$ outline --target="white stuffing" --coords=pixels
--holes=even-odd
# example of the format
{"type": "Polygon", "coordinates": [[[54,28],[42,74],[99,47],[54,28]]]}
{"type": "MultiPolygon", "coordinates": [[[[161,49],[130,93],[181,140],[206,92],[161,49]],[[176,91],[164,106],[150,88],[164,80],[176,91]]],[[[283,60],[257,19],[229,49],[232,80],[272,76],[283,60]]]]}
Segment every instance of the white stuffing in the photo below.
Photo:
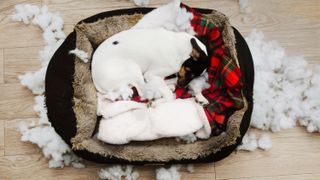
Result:
{"type": "Polygon", "coordinates": [[[267,133],[263,133],[258,140],[258,146],[260,149],[267,150],[271,149],[272,145],[272,142],[269,135],[267,133]]]}
{"type": "Polygon", "coordinates": [[[190,90],[192,91],[191,94],[195,95],[195,100],[201,104],[207,104],[210,102],[202,95],[202,91],[206,89],[210,88],[210,84],[208,82],[208,73],[204,73],[204,74],[198,77],[193,79],[189,84],[190,90]]]}
{"type": "Polygon", "coordinates": [[[130,0],[132,1],[138,6],[147,6],[149,4],[149,0],[130,0]]]}
{"type": "Polygon", "coordinates": [[[239,0],[240,12],[243,13],[247,13],[245,14],[251,13],[252,10],[251,9],[249,5],[247,4],[249,4],[248,1],[250,0],[239,0]]]}
{"type": "Polygon", "coordinates": [[[15,12],[11,16],[12,21],[24,22],[26,25],[31,23],[40,27],[43,31],[43,36],[45,44],[44,49],[40,51],[39,59],[42,65],[41,69],[35,72],[29,72],[24,75],[20,76],[19,77],[21,84],[27,87],[35,94],[42,94],[44,91],[44,85],[45,75],[48,63],[52,56],[56,50],[61,44],[65,38],[65,35],[63,31],[63,21],[59,14],[54,14],[48,11],[48,7],[44,6],[40,8],[38,6],[27,4],[20,4],[15,6],[15,12]]]}
{"type": "Polygon", "coordinates": [[[30,142],[35,144],[41,149],[45,157],[49,159],[49,167],[54,168],[68,166],[72,165],[73,167],[80,168],[85,166],[79,162],[80,158],[76,157],[69,147],[54,130],[48,120],[47,113],[45,106],[45,98],[42,94],[44,93],[44,86],[45,75],[48,63],[54,53],[64,40],[65,36],[64,32],[62,31],[63,27],[63,20],[58,14],[54,14],[48,11],[48,7],[44,6],[40,8],[38,6],[26,4],[20,4],[15,6],[15,12],[10,16],[13,21],[23,22],[27,24],[31,23],[40,27],[43,31],[43,35],[45,46],[39,53],[39,59],[42,65],[41,69],[35,72],[29,72],[19,77],[21,84],[28,88],[36,95],[35,100],[34,110],[39,116],[38,122],[33,122],[29,124],[22,122],[19,127],[22,135],[21,140],[30,142]]]}
{"type": "Polygon", "coordinates": [[[86,167],[85,165],[79,162],[73,162],[71,163],[72,167],[73,167],[77,169],[82,169],[86,167]]]}
{"type": "Polygon", "coordinates": [[[35,144],[40,148],[42,149],[42,152],[45,157],[49,159],[49,168],[52,168],[63,167],[66,165],[70,165],[71,162],[76,161],[76,162],[79,160],[72,152],[68,146],[54,130],[51,126],[47,125],[40,125],[35,123],[27,124],[26,122],[22,122],[19,128],[22,135],[21,140],[25,142],[30,142],[35,144]]]}
{"type": "Polygon", "coordinates": [[[187,166],[187,170],[189,173],[193,173],[194,171],[194,165],[192,164],[188,164],[187,166]]]}
{"type": "Polygon", "coordinates": [[[243,138],[242,140],[242,144],[237,147],[238,150],[252,151],[256,150],[258,146],[257,141],[256,135],[252,132],[247,132],[243,138]]]}
{"type": "Polygon", "coordinates": [[[169,30],[186,32],[192,35],[196,35],[192,27],[190,22],[193,18],[193,14],[189,12],[187,12],[185,8],[181,8],[180,5],[181,1],[179,0],[172,0],[171,2],[156,9],[147,14],[134,26],[131,28],[134,29],[149,28],[162,27],[169,30]]]}
{"type": "Polygon", "coordinates": [[[84,51],[77,48],[73,50],[71,50],[70,49],[69,54],[73,54],[81,60],[86,63],[89,61],[89,57],[88,53],[84,51]]]}
{"type": "Polygon", "coordinates": [[[179,165],[172,165],[171,167],[167,169],[163,167],[156,169],[156,180],[180,180],[181,176],[180,172],[179,174],[179,169],[182,167],[179,165]]]}
{"type": "Polygon", "coordinates": [[[251,126],[264,130],[270,130],[275,132],[294,127],[298,121],[303,126],[307,126],[308,131],[313,132],[320,132],[320,96],[318,95],[320,90],[320,79],[319,66],[313,70],[309,68],[306,60],[302,57],[291,57],[287,56],[283,48],[278,43],[266,41],[262,32],[254,31],[246,39],[251,51],[254,61],[255,75],[254,98],[255,103],[252,117],[251,126]]]}
{"type": "Polygon", "coordinates": [[[101,169],[99,173],[98,174],[101,179],[116,180],[121,180],[123,176],[127,180],[134,180],[138,179],[139,175],[139,174],[137,171],[133,170],[133,166],[129,165],[123,166],[119,165],[115,165],[110,167],[109,168],[101,169]]]}

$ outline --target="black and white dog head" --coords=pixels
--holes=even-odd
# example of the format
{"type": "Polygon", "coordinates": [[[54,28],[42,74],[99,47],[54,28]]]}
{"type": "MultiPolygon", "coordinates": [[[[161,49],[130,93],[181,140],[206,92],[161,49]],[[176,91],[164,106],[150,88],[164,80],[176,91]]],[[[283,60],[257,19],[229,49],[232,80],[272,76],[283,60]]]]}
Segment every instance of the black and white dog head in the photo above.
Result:
{"type": "Polygon", "coordinates": [[[184,87],[188,85],[190,81],[196,77],[200,76],[203,72],[208,66],[209,61],[209,57],[199,46],[194,38],[193,37],[190,41],[192,46],[192,52],[189,59],[186,60],[182,65],[179,71],[178,76],[178,81],[177,83],[178,87],[184,87]]]}

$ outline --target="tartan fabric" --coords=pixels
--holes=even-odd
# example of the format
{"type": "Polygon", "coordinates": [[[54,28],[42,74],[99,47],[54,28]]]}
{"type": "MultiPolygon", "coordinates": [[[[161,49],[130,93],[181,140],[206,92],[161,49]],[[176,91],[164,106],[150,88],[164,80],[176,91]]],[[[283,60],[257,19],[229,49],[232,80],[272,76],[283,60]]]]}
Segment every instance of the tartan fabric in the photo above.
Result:
{"type": "MultiPolygon", "coordinates": [[[[193,9],[181,3],[181,7],[183,7],[193,14],[193,19],[191,20],[191,24],[196,34],[195,36],[206,45],[209,57],[210,57],[210,65],[207,70],[208,74],[208,83],[210,84],[210,88],[203,91],[202,94],[209,100],[210,104],[204,107],[205,112],[212,129],[212,135],[220,134],[225,128],[227,117],[236,110],[243,108],[243,100],[241,90],[243,86],[240,69],[235,62],[235,60],[231,58],[229,49],[225,48],[221,33],[224,27],[219,27],[209,20],[193,9]]],[[[178,90],[179,93],[177,97],[182,98],[187,98],[191,96],[187,93],[180,92],[183,90],[178,90]]]]}

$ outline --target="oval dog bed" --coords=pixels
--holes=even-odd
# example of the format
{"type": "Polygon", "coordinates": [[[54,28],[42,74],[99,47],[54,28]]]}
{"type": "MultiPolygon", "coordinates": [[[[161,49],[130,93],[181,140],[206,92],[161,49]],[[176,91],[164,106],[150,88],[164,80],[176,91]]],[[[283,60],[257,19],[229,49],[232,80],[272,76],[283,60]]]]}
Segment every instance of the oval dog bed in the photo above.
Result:
{"type": "Polygon", "coordinates": [[[96,162],[107,163],[153,164],[182,163],[211,162],[220,160],[229,155],[240,143],[249,126],[253,105],[253,82],[254,74],[252,58],[248,47],[244,39],[236,29],[231,27],[226,16],[214,10],[204,9],[195,9],[222,29],[223,40],[227,51],[234,59],[240,67],[244,84],[242,90],[243,100],[244,104],[242,109],[234,111],[228,118],[225,128],[225,132],[205,140],[199,140],[192,143],[178,142],[173,138],[169,138],[143,142],[133,142],[123,145],[113,145],[104,143],[93,137],[98,120],[96,113],[96,90],[92,81],[90,70],[90,63],[85,63],[73,55],[68,52],[78,47],[88,53],[90,57],[99,44],[112,35],[119,32],[130,28],[145,14],[151,11],[154,8],[134,8],[110,11],[98,14],[81,21],[76,25],[74,31],[67,37],[63,43],[55,53],[50,62],[47,70],[45,82],[45,94],[49,120],[56,131],[66,143],[70,145],[75,153],[82,158],[96,162]]]}

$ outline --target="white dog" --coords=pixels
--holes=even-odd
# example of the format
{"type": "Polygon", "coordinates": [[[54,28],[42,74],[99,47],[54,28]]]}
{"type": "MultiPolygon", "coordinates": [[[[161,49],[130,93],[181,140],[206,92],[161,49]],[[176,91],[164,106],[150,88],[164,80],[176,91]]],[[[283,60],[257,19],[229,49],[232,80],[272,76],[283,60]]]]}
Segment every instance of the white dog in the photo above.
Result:
{"type": "Polygon", "coordinates": [[[173,94],[165,82],[164,78],[178,72],[182,64],[189,58],[193,51],[191,40],[197,43],[203,52],[207,53],[205,45],[193,36],[184,32],[174,32],[161,28],[154,28],[152,29],[130,29],[119,33],[105,40],[96,50],[93,56],[92,67],[92,75],[93,81],[98,91],[104,94],[107,94],[112,91],[117,91],[122,87],[128,85],[134,86],[138,91],[139,95],[143,97],[145,88],[145,81],[158,89],[162,96],[167,100],[173,100],[174,98],[173,94]]]}

